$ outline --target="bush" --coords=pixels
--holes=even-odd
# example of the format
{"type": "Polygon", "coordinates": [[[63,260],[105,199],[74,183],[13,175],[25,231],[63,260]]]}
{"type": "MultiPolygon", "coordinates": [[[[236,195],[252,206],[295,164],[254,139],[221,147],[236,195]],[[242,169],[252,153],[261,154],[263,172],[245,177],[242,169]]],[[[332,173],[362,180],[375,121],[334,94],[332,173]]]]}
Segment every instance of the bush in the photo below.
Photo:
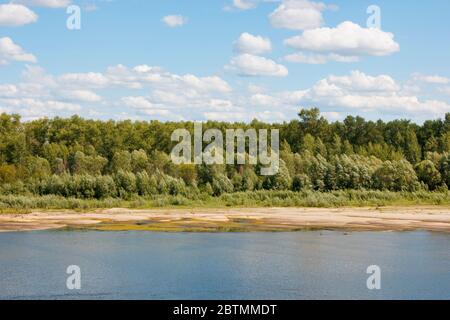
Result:
{"type": "Polygon", "coordinates": [[[102,199],[106,198],[115,197],[117,196],[117,191],[116,186],[114,180],[111,176],[98,176],[96,178],[95,193],[95,197],[98,199],[102,199]]]}
{"type": "Polygon", "coordinates": [[[76,195],[77,198],[83,198],[87,199],[94,198],[96,194],[96,188],[97,184],[96,182],[96,178],[90,175],[75,175],[74,178],[76,189],[77,190],[76,195]]]}
{"type": "Polygon", "coordinates": [[[213,191],[213,195],[218,196],[224,193],[229,193],[233,192],[233,186],[232,182],[228,179],[228,177],[223,174],[217,174],[213,179],[212,187],[213,191]]]}
{"type": "Polygon", "coordinates": [[[417,173],[419,180],[426,184],[429,190],[435,190],[440,184],[441,186],[442,181],[440,172],[436,169],[434,163],[429,160],[425,160],[416,165],[415,169],[417,173]]]}
{"type": "Polygon", "coordinates": [[[114,179],[119,197],[126,199],[128,199],[132,197],[132,195],[136,194],[137,190],[136,183],[136,176],[131,172],[127,171],[119,170],[117,174],[114,177],[114,179]]]}
{"type": "Polygon", "coordinates": [[[418,178],[412,166],[408,161],[404,160],[398,161],[386,161],[374,172],[373,176],[374,186],[378,189],[382,190],[397,191],[415,191],[419,189],[420,185],[418,181],[418,178]]]}
{"type": "Polygon", "coordinates": [[[311,182],[308,176],[303,174],[299,174],[293,177],[292,187],[293,191],[310,190],[312,187],[311,182]]]}
{"type": "Polygon", "coordinates": [[[136,185],[138,194],[142,196],[148,196],[157,194],[158,190],[157,189],[157,181],[155,177],[154,176],[150,177],[148,175],[146,171],[142,171],[136,175],[136,185]]]}
{"type": "Polygon", "coordinates": [[[439,169],[443,182],[448,186],[450,186],[450,155],[448,154],[446,154],[440,159],[439,164],[439,169]]]}

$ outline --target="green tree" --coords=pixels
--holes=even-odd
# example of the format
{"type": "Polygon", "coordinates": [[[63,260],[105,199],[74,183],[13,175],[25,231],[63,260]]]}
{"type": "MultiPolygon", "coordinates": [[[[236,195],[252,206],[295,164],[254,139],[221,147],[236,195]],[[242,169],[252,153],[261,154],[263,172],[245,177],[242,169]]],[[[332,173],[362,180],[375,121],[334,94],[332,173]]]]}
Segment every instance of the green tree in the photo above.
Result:
{"type": "Polygon", "coordinates": [[[442,182],[441,174],[440,173],[436,168],[433,162],[429,160],[424,160],[416,165],[415,169],[417,173],[417,175],[420,181],[426,184],[430,190],[435,190],[442,182]]]}

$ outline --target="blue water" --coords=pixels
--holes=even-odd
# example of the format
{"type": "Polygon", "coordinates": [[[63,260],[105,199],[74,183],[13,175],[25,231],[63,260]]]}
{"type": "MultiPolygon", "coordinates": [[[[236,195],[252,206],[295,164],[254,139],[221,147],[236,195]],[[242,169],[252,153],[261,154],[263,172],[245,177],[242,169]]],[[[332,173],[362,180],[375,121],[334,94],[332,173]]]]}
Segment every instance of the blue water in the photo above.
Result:
{"type": "Polygon", "coordinates": [[[227,233],[221,234],[191,233],[109,232],[46,231],[42,232],[10,233],[0,234],[0,299],[383,299],[450,299],[450,234],[422,232],[364,232],[347,234],[342,232],[254,233],[227,233]],[[78,265],[81,269],[81,290],[74,292],[66,288],[66,270],[69,265],[78,265]],[[367,277],[366,270],[369,265],[378,265],[381,269],[381,290],[368,290],[366,284],[367,277]]]}

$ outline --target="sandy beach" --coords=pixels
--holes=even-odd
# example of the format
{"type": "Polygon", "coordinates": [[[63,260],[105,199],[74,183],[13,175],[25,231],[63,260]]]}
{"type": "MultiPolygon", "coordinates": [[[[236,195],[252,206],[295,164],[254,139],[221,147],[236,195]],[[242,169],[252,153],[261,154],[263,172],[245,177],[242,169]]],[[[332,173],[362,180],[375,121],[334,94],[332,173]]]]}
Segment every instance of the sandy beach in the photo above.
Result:
{"type": "Polygon", "coordinates": [[[446,232],[450,232],[450,208],[446,207],[426,206],[422,207],[347,208],[330,209],[320,208],[279,208],[213,209],[167,209],[137,210],[116,208],[83,213],[66,211],[62,212],[34,212],[26,214],[0,214],[0,232],[29,231],[68,228],[80,229],[109,230],[117,231],[122,230],[163,231],[223,232],[228,231],[291,231],[319,229],[370,231],[389,231],[424,230],[446,232]]]}

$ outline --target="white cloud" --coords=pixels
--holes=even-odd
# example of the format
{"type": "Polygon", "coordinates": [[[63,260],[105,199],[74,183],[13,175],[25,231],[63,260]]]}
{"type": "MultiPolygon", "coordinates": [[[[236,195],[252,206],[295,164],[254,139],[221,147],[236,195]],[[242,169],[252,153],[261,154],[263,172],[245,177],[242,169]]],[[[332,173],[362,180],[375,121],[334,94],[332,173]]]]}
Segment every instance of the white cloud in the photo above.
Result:
{"type": "Polygon", "coordinates": [[[153,116],[163,119],[180,120],[184,119],[183,113],[189,117],[201,115],[201,110],[211,111],[215,110],[235,112],[238,110],[227,97],[232,94],[232,88],[225,80],[215,75],[200,77],[191,74],[179,75],[166,72],[162,68],[142,65],[131,68],[122,65],[118,65],[107,68],[105,72],[69,73],[58,75],[52,75],[45,72],[40,66],[26,66],[22,76],[22,81],[16,84],[0,84],[0,107],[2,111],[17,112],[29,119],[45,116],[68,115],[72,112],[84,111],[86,115],[97,114],[106,114],[98,111],[109,108],[108,114],[117,118],[124,108],[133,110],[136,115],[143,119],[153,116]],[[108,94],[101,96],[94,91],[100,89],[108,94]],[[139,91],[139,95],[132,95],[129,91],[139,91]],[[86,107],[82,110],[80,104],[86,107]],[[144,89],[146,94],[142,95],[144,89]]]}
{"type": "Polygon", "coordinates": [[[442,94],[449,95],[450,97],[450,87],[446,86],[448,87],[443,87],[439,88],[439,92],[444,93],[442,94]]]}
{"type": "Polygon", "coordinates": [[[253,94],[262,93],[266,90],[265,87],[251,83],[251,84],[248,85],[247,89],[249,93],[253,94]]]}
{"type": "Polygon", "coordinates": [[[150,109],[154,108],[154,105],[144,97],[140,96],[131,96],[127,97],[123,97],[121,100],[126,106],[139,109],[150,109]]]}
{"type": "Polygon", "coordinates": [[[155,89],[170,89],[189,90],[192,92],[219,92],[226,93],[232,90],[229,84],[224,80],[217,76],[198,77],[191,74],[182,75],[172,74],[163,70],[162,68],[145,65],[139,65],[131,69],[123,65],[109,66],[104,73],[96,73],[92,72],[86,73],[70,73],[59,76],[59,80],[63,82],[67,85],[85,86],[98,88],[115,87],[123,87],[131,89],[140,89],[146,86],[150,86],[155,89]]]}
{"type": "Polygon", "coordinates": [[[425,75],[418,73],[414,73],[413,76],[412,75],[414,81],[422,82],[430,84],[449,84],[450,82],[450,78],[445,77],[437,75],[425,75]]]}
{"type": "Polygon", "coordinates": [[[102,100],[102,98],[97,94],[91,91],[87,90],[74,90],[70,91],[64,91],[62,95],[66,98],[73,100],[84,102],[98,102],[102,100]]]}
{"type": "Polygon", "coordinates": [[[327,83],[338,85],[339,87],[355,91],[364,91],[368,92],[379,91],[388,92],[399,91],[400,87],[393,78],[387,75],[370,76],[363,73],[359,71],[351,71],[349,76],[336,76],[332,75],[327,78],[327,83]]]}
{"type": "Polygon", "coordinates": [[[255,55],[270,52],[272,49],[272,47],[270,39],[260,36],[256,36],[245,32],[240,35],[239,39],[235,42],[234,46],[236,51],[240,53],[244,53],[255,54],[255,55]]]}
{"type": "Polygon", "coordinates": [[[249,54],[242,54],[233,58],[230,63],[226,68],[227,69],[236,71],[239,75],[248,76],[263,76],[286,77],[288,74],[288,70],[284,65],[278,64],[273,60],[258,56],[249,54]]]}
{"type": "Polygon", "coordinates": [[[428,115],[433,116],[440,115],[450,111],[450,105],[446,102],[434,100],[422,100],[418,97],[413,95],[404,93],[399,85],[389,76],[384,75],[376,76],[370,76],[358,71],[354,71],[348,76],[330,76],[317,82],[312,88],[307,90],[301,101],[324,107],[357,109],[361,112],[382,112],[386,114],[407,114],[416,116],[419,115],[423,116],[428,115]]]}
{"type": "Polygon", "coordinates": [[[94,3],[89,3],[85,5],[84,5],[83,9],[87,11],[88,12],[93,12],[99,10],[99,7],[94,3]]]}
{"type": "Polygon", "coordinates": [[[10,26],[14,27],[23,25],[35,22],[38,20],[38,16],[32,11],[23,5],[10,3],[8,4],[0,4],[0,26],[10,26]]]}
{"type": "Polygon", "coordinates": [[[335,121],[342,120],[343,117],[342,117],[341,113],[333,111],[328,111],[330,112],[321,112],[321,115],[330,121],[335,121]]]}
{"type": "Polygon", "coordinates": [[[284,56],[284,60],[295,63],[316,64],[325,64],[331,61],[347,63],[357,62],[361,59],[356,56],[345,56],[333,53],[327,54],[306,54],[302,52],[291,54],[284,56]]]}
{"type": "Polygon", "coordinates": [[[146,98],[141,96],[128,96],[130,97],[125,97],[121,99],[122,103],[126,106],[131,108],[138,109],[140,113],[142,113],[146,115],[163,116],[170,116],[171,112],[168,110],[159,108],[152,103],[146,98]]]}
{"type": "Polygon", "coordinates": [[[67,114],[74,114],[78,113],[82,109],[80,105],[76,104],[70,103],[54,100],[49,100],[29,98],[17,98],[13,99],[0,99],[0,108],[4,108],[10,112],[20,113],[24,118],[26,120],[31,120],[45,116],[54,116],[63,112],[67,114]]]}
{"type": "Polygon", "coordinates": [[[256,113],[254,117],[255,118],[261,121],[267,122],[271,123],[280,122],[287,120],[287,118],[285,114],[281,112],[266,110],[265,111],[256,113]]]}
{"type": "Polygon", "coordinates": [[[8,85],[0,85],[0,97],[10,97],[15,96],[18,92],[18,90],[16,86],[14,85],[10,85],[6,84],[8,85]]]}
{"type": "Polygon", "coordinates": [[[6,62],[11,61],[31,62],[33,63],[37,61],[36,57],[33,55],[24,51],[19,45],[15,44],[11,38],[7,37],[2,37],[4,38],[0,38],[0,61],[6,62]]]}
{"type": "Polygon", "coordinates": [[[282,4],[273,12],[269,15],[269,19],[272,25],[277,28],[283,28],[297,30],[302,30],[316,28],[320,27],[323,23],[322,11],[328,8],[325,4],[304,0],[284,0],[282,4]]]}
{"type": "Polygon", "coordinates": [[[79,86],[97,88],[103,88],[107,86],[110,82],[107,77],[100,73],[88,72],[90,73],[70,73],[64,74],[58,78],[68,86],[79,86]]]}
{"type": "Polygon", "coordinates": [[[235,106],[234,106],[233,102],[229,100],[212,98],[207,105],[210,110],[220,111],[224,112],[241,111],[241,109],[235,106]]]}
{"type": "Polygon", "coordinates": [[[256,7],[257,5],[257,1],[253,0],[233,0],[233,6],[239,9],[244,10],[252,9],[256,7]]]}
{"type": "Polygon", "coordinates": [[[232,89],[228,83],[220,77],[215,75],[202,77],[190,74],[180,75],[170,73],[159,67],[144,65],[139,65],[132,68],[122,65],[108,67],[104,73],[70,73],[57,76],[58,84],[73,91],[88,90],[94,88],[106,90],[116,88],[123,90],[147,90],[148,96],[127,96],[120,100],[122,105],[116,107],[126,107],[134,109],[141,114],[162,116],[167,113],[166,118],[175,119],[181,118],[174,113],[167,114],[168,110],[175,108],[179,110],[209,107],[213,98],[217,104],[221,97],[231,93],[232,89]]]}
{"type": "Polygon", "coordinates": [[[250,119],[248,115],[248,114],[241,112],[234,113],[228,112],[204,112],[203,115],[207,120],[218,121],[235,121],[239,122],[248,120],[250,119]]]}
{"type": "Polygon", "coordinates": [[[154,116],[159,116],[168,117],[172,118],[173,116],[173,115],[169,110],[165,109],[146,109],[148,110],[143,110],[143,113],[147,115],[154,116]]]}
{"type": "Polygon", "coordinates": [[[250,97],[250,101],[252,105],[267,107],[276,107],[281,105],[281,100],[267,94],[266,94],[259,93],[255,94],[250,97]]]}
{"type": "Polygon", "coordinates": [[[390,116],[416,119],[422,119],[441,116],[450,110],[449,102],[426,98],[411,90],[405,90],[405,86],[386,74],[369,75],[357,70],[343,75],[331,75],[318,81],[309,88],[291,91],[274,91],[265,86],[245,85],[246,80],[240,80],[236,83],[244,90],[235,92],[228,83],[218,76],[201,77],[189,74],[183,75],[172,74],[159,67],[143,65],[129,68],[123,65],[108,67],[105,72],[71,73],[60,75],[51,75],[38,66],[27,66],[23,74],[23,81],[16,84],[0,84],[0,110],[19,113],[30,119],[45,116],[65,116],[82,112],[85,116],[93,115],[116,118],[125,117],[139,119],[153,118],[162,120],[205,119],[231,121],[249,121],[255,118],[265,121],[276,122],[295,118],[300,106],[318,106],[330,120],[340,119],[348,112],[377,117],[381,113],[386,117],[390,116]],[[102,95],[97,94],[96,89],[101,89],[102,95]]]}
{"type": "Polygon", "coordinates": [[[52,8],[64,8],[70,5],[72,1],[70,0],[15,0],[14,2],[23,4],[29,6],[45,7],[52,8]]]}
{"type": "Polygon", "coordinates": [[[218,76],[200,77],[188,74],[180,77],[175,75],[175,79],[180,79],[182,83],[193,89],[203,92],[228,92],[232,90],[229,84],[218,76]]]}
{"type": "Polygon", "coordinates": [[[295,49],[304,50],[315,52],[324,52],[337,54],[347,56],[361,56],[365,55],[376,56],[386,56],[398,52],[400,48],[399,44],[394,41],[394,34],[374,28],[363,28],[353,22],[347,21],[340,24],[335,28],[320,28],[304,31],[302,35],[296,36],[285,40],[285,44],[295,49]]]}
{"type": "Polygon", "coordinates": [[[187,18],[182,16],[183,15],[169,15],[164,17],[163,16],[162,20],[166,25],[173,28],[174,27],[178,27],[182,26],[187,23],[188,19],[187,18]]]}

